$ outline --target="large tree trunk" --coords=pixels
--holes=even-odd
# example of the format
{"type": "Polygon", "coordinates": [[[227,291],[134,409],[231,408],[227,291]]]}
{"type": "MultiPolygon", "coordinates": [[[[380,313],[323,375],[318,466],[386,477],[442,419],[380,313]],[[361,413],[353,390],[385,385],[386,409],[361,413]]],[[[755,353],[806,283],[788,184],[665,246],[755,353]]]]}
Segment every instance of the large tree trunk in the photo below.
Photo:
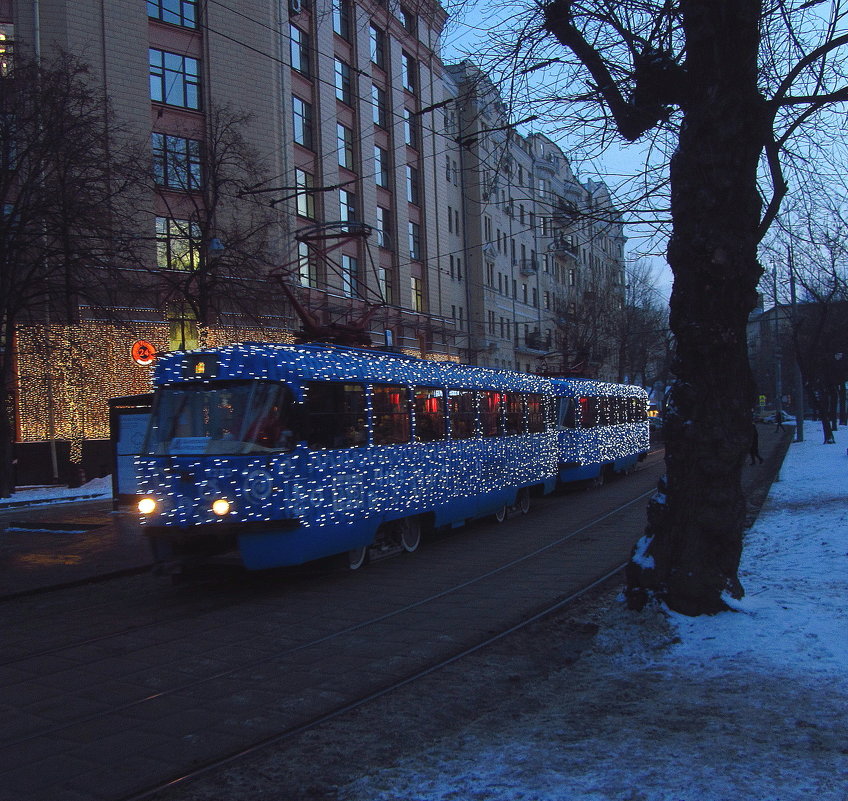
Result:
{"type": "Polygon", "coordinates": [[[747,355],[746,322],[756,300],[756,289],[761,270],[757,260],[757,232],[762,208],[756,186],[757,163],[765,140],[765,104],[757,88],[757,61],[762,4],[753,0],[681,0],[687,47],[685,117],[671,171],[673,232],[667,258],[674,274],[670,323],[677,342],[674,383],[666,416],[666,492],[659,493],[650,506],[648,527],[628,569],[628,599],[637,608],[651,595],[663,599],[672,609],[692,615],[726,610],[723,593],[739,598],[744,593],[737,576],[746,509],[740,478],[750,442],[753,385],[747,355]]]}

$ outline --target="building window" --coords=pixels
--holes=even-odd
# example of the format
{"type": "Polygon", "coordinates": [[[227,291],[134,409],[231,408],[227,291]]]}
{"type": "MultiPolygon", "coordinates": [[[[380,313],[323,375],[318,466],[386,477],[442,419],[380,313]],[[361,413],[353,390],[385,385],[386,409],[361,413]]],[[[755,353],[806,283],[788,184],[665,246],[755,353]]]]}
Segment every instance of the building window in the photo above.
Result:
{"type": "Polygon", "coordinates": [[[333,0],[332,7],[333,31],[346,40],[350,41],[351,25],[351,8],[348,0],[333,0]]]}
{"type": "Polygon", "coordinates": [[[343,222],[353,222],[357,220],[357,199],[355,194],[346,190],[340,189],[339,194],[340,215],[339,219],[343,222]]]}
{"type": "Polygon", "coordinates": [[[295,168],[296,203],[297,215],[311,219],[315,219],[315,207],[314,180],[313,175],[301,169],[295,168]]]}
{"type": "Polygon", "coordinates": [[[408,224],[409,256],[412,260],[421,260],[420,224],[410,221],[408,224]]]}
{"type": "Polygon", "coordinates": [[[386,70],[386,37],[385,32],[381,29],[376,27],[372,24],[370,27],[370,60],[381,69],[386,70]]]}
{"type": "Polygon", "coordinates": [[[418,149],[418,125],[416,113],[405,107],[403,111],[404,123],[404,138],[405,144],[414,148],[418,149]]]}
{"type": "Polygon", "coordinates": [[[374,146],[375,176],[375,181],[376,185],[385,188],[389,188],[390,175],[389,154],[387,150],[378,146],[374,146]]]}
{"type": "Polygon", "coordinates": [[[405,51],[402,51],[401,58],[401,75],[403,87],[408,91],[414,94],[417,90],[417,65],[415,59],[405,51]]]}
{"type": "Polygon", "coordinates": [[[352,77],[350,65],[340,59],[335,58],[335,91],[337,99],[348,105],[353,105],[353,98],[352,77]]]}
{"type": "Polygon", "coordinates": [[[409,33],[414,35],[416,31],[416,22],[417,22],[415,14],[403,6],[399,6],[397,13],[397,16],[405,30],[409,33]]]}
{"type": "Polygon", "coordinates": [[[383,302],[390,305],[394,303],[394,293],[391,273],[384,267],[378,267],[377,272],[377,283],[380,296],[383,302]]]}
{"type": "Polygon", "coordinates": [[[155,221],[156,233],[157,267],[161,269],[190,271],[199,268],[201,235],[199,225],[190,221],[160,217],[156,217],[155,221]]]}
{"type": "Polygon", "coordinates": [[[412,276],[411,279],[411,291],[412,307],[414,311],[422,313],[426,311],[424,291],[423,281],[421,278],[412,276]]]}
{"type": "Polygon", "coordinates": [[[417,205],[420,203],[420,193],[418,173],[418,169],[408,164],[406,168],[407,188],[407,201],[417,205]]]}
{"type": "Polygon", "coordinates": [[[164,22],[194,29],[197,25],[197,0],[147,0],[147,9],[148,17],[164,22]]]}
{"type": "Polygon", "coordinates": [[[378,206],[376,212],[376,225],[377,243],[380,248],[391,248],[391,212],[384,208],[378,206]]]}
{"type": "Polygon", "coordinates": [[[342,289],[343,293],[348,296],[354,296],[358,290],[358,262],[357,258],[346,255],[341,256],[342,289]]]}
{"type": "Polygon", "coordinates": [[[152,133],[153,166],[154,178],[157,185],[184,191],[196,191],[202,187],[201,157],[201,145],[200,141],[156,133],[152,133]]]}
{"type": "Polygon", "coordinates": [[[197,59],[177,54],[149,48],[149,72],[151,100],[175,106],[192,109],[200,109],[199,63],[197,59]]]}
{"type": "Polygon", "coordinates": [[[388,112],[387,95],[384,89],[372,84],[372,96],[373,120],[374,124],[382,128],[387,128],[388,112]]]}
{"type": "Polygon", "coordinates": [[[290,45],[291,63],[292,69],[306,76],[310,75],[310,40],[309,35],[296,26],[290,24],[290,45]]]}
{"type": "Polygon", "coordinates": [[[304,242],[298,242],[298,276],[301,285],[317,288],[318,284],[318,279],[315,259],[312,258],[308,244],[304,242]]]}
{"type": "Polygon", "coordinates": [[[294,142],[309,149],[313,149],[313,126],[312,105],[296,96],[292,96],[294,142]]]}
{"type": "Polygon", "coordinates": [[[339,166],[352,170],[354,169],[354,154],[353,131],[342,124],[337,124],[337,137],[338,159],[339,166]]]}

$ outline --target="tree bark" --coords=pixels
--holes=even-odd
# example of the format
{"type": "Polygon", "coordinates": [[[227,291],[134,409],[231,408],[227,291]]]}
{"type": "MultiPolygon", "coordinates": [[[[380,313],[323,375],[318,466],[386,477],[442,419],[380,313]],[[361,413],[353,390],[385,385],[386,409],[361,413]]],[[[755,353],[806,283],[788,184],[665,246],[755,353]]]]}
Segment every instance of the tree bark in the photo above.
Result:
{"type": "Polygon", "coordinates": [[[667,473],[664,486],[650,505],[647,532],[628,568],[628,601],[637,609],[651,596],[662,598],[672,609],[691,615],[726,610],[725,592],[738,599],[744,592],[737,575],[742,546],[746,506],[740,478],[749,447],[754,388],[747,357],[746,320],[756,301],[756,287],[762,271],[757,259],[757,234],[762,205],[757,190],[757,167],[769,127],[766,106],[757,86],[757,65],[762,7],[758,0],[683,0],[680,4],[686,41],[687,87],[679,145],[671,164],[673,234],[668,247],[668,262],[674,274],[670,323],[676,338],[675,378],[665,419],[667,473]]]}

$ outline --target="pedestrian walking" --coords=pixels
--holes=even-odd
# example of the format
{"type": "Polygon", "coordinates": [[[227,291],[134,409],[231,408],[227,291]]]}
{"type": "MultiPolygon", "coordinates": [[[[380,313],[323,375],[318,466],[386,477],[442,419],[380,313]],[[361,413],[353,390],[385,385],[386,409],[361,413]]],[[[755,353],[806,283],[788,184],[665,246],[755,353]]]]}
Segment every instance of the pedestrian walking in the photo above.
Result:
{"type": "Polygon", "coordinates": [[[775,414],[776,426],[776,430],[783,430],[783,417],[782,413],[779,409],[775,414]]]}
{"type": "Polygon", "coordinates": [[[758,430],[755,422],[752,423],[750,454],[750,465],[754,465],[757,461],[761,464],[764,462],[759,452],[759,439],[758,430]]]}

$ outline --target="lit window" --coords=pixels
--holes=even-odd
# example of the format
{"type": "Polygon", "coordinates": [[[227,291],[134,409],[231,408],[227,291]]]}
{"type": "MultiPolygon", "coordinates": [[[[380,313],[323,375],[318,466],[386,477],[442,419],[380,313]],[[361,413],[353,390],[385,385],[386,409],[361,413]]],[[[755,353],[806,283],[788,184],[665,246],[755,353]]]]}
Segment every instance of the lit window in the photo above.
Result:
{"type": "Polygon", "coordinates": [[[155,223],[156,229],[157,261],[157,268],[162,269],[190,271],[199,268],[201,235],[199,225],[190,221],[160,217],[156,217],[155,223]]]}
{"type": "Polygon", "coordinates": [[[412,307],[414,311],[422,313],[426,311],[423,279],[413,276],[411,279],[411,289],[412,307]]]}

